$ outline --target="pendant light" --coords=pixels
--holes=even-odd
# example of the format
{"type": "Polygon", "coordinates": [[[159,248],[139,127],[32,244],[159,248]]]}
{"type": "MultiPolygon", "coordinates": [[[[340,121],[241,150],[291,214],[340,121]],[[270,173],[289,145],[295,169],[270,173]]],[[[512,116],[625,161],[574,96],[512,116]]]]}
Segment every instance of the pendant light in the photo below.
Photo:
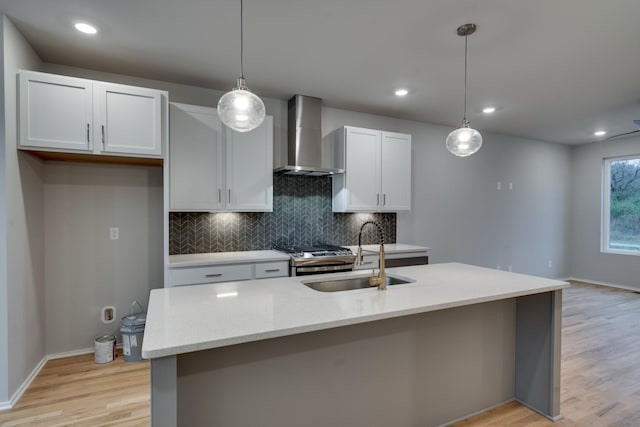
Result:
{"type": "Polygon", "coordinates": [[[217,107],[218,116],[225,125],[239,132],[248,132],[258,127],[263,121],[265,117],[265,107],[263,101],[256,95],[249,91],[244,78],[243,67],[243,0],[240,0],[241,34],[241,54],[240,61],[241,69],[240,76],[237,80],[237,86],[222,96],[219,101],[217,107]]]}
{"type": "Polygon", "coordinates": [[[465,37],[465,55],[464,78],[464,110],[462,124],[460,128],[453,131],[446,137],[446,148],[453,154],[460,157],[465,157],[475,153],[482,147],[482,135],[476,130],[471,128],[466,116],[467,92],[467,38],[476,31],[476,24],[468,23],[457,28],[457,35],[465,37]]]}

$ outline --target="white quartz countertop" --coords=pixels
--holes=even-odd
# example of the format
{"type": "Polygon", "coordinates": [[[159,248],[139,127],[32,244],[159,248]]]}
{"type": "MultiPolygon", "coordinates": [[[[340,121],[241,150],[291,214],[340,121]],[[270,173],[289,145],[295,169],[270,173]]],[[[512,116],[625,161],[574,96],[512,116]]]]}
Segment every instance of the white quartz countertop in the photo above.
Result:
{"type": "Polygon", "coordinates": [[[264,262],[289,261],[290,257],[286,254],[282,252],[274,250],[260,250],[256,251],[248,251],[226,252],[208,253],[177,255],[169,255],[169,268],[186,267],[209,265],[234,264],[241,263],[264,262]]]}
{"type": "Polygon", "coordinates": [[[338,277],[369,275],[359,271],[321,275],[278,278],[155,289],[151,291],[142,351],[143,358],[155,358],[354,324],[551,291],[569,287],[565,282],[456,263],[448,263],[405,267],[389,268],[388,274],[413,279],[413,283],[390,286],[386,292],[373,288],[335,292],[320,292],[303,285],[300,281],[315,281],[338,277]]]}
{"type": "MultiPolygon", "coordinates": [[[[169,268],[191,267],[209,265],[216,265],[261,262],[266,262],[287,261],[290,259],[288,255],[282,252],[274,250],[259,250],[255,251],[246,251],[226,252],[172,255],[169,256],[169,268]]],[[[404,244],[385,244],[385,254],[396,254],[416,252],[425,252],[431,249],[427,247],[404,244]]],[[[379,253],[379,245],[363,245],[363,251],[379,253]]],[[[357,246],[346,246],[355,254],[357,250],[357,246]]]]}
{"type": "MultiPolygon", "coordinates": [[[[427,252],[432,248],[428,247],[414,245],[397,243],[387,244],[385,242],[384,246],[385,250],[385,254],[399,254],[406,253],[427,252]]],[[[379,245],[362,245],[363,250],[366,256],[367,252],[379,254],[379,245]]],[[[358,246],[356,245],[354,246],[345,246],[350,249],[351,249],[354,254],[357,253],[358,246]]]]}

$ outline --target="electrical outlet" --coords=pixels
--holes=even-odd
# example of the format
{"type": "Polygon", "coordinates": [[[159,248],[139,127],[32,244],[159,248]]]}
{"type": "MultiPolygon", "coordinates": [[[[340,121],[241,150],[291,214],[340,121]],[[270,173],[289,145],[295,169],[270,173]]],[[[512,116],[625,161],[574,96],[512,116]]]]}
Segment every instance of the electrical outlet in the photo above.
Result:
{"type": "Polygon", "coordinates": [[[115,307],[111,306],[106,306],[108,307],[103,307],[102,312],[102,319],[101,319],[103,323],[112,323],[115,319],[115,314],[116,310],[115,307]]]}
{"type": "Polygon", "coordinates": [[[119,238],[119,228],[115,227],[111,227],[109,231],[110,239],[111,240],[118,240],[119,238]]]}
{"type": "Polygon", "coordinates": [[[513,183],[511,182],[509,182],[508,186],[509,190],[513,190],[513,183]]]}
{"type": "Polygon", "coordinates": [[[501,181],[498,181],[497,184],[497,190],[502,190],[502,185],[501,181]]]}
{"type": "Polygon", "coordinates": [[[497,270],[501,270],[501,266],[499,265],[497,265],[496,268],[497,270]]]}
{"type": "Polygon", "coordinates": [[[508,271],[511,272],[512,271],[512,267],[510,264],[508,267],[508,271]]]}
{"type": "Polygon", "coordinates": [[[550,268],[550,270],[553,266],[552,260],[549,260],[548,263],[548,268],[550,268]]]}

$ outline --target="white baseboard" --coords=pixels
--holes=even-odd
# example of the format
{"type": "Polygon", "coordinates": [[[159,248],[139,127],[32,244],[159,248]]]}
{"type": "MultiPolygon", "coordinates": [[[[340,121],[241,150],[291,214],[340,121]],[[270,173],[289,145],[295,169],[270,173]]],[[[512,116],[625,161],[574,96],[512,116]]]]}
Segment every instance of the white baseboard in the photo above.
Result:
{"type": "Polygon", "coordinates": [[[52,354],[47,355],[47,360],[51,360],[69,357],[80,355],[94,353],[94,347],[89,347],[91,348],[87,348],[64,352],[52,354]]]}
{"type": "Polygon", "coordinates": [[[536,408],[531,406],[528,404],[516,398],[515,401],[546,418],[554,422],[556,422],[563,419],[565,417],[561,415],[553,416],[548,415],[542,412],[536,408]]]}
{"type": "Polygon", "coordinates": [[[458,422],[462,421],[466,419],[480,414],[511,402],[518,399],[512,398],[502,402],[492,405],[483,409],[478,410],[458,418],[439,425],[436,427],[445,427],[458,422]]]}
{"type": "Polygon", "coordinates": [[[48,359],[48,355],[45,355],[19,387],[14,393],[8,402],[0,402],[0,410],[4,410],[11,409],[18,401],[42,369],[46,363],[48,359]]]}
{"type": "Polygon", "coordinates": [[[609,283],[597,281],[589,279],[580,278],[574,277],[570,277],[570,278],[566,280],[572,280],[582,282],[593,284],[597,285],[610,287],[627,290],[636,292],[640,292],[640,288],[632,287],[628,286],[609,283]]]}

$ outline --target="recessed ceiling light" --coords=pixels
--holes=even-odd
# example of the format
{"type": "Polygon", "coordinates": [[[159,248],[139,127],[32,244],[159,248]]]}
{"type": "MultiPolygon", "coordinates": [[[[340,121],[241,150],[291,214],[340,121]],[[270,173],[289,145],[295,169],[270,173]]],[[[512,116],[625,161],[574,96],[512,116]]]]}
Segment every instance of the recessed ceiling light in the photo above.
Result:
{"type": "Polygon", "coordinates": [[[484,112],[482,113],[489,114],[494,113],[496,110],[496,108],[494,107],[485,107],[482,111],[484,112]]]}
{"type": "Polygon", "coordinates": [[[594,132],[594,136],[602,136],[606,135],[606,131],[602,130],[599,130],[599,131],[594,132]]]}
{"type": "Polygon", "coordinates": [[[95,34],[97,33],[97,29],[93,26],[89,24],[85,23],[77,23],[73,26],[79,31],[86,34],[95,34]]]}
{"type": "Polygon", "coordinates": [[[405,96],[410,92],[406,89],[402,88],[401,89],[397,89],[395,92],[395,95],[400,97],[405,96]]]}

